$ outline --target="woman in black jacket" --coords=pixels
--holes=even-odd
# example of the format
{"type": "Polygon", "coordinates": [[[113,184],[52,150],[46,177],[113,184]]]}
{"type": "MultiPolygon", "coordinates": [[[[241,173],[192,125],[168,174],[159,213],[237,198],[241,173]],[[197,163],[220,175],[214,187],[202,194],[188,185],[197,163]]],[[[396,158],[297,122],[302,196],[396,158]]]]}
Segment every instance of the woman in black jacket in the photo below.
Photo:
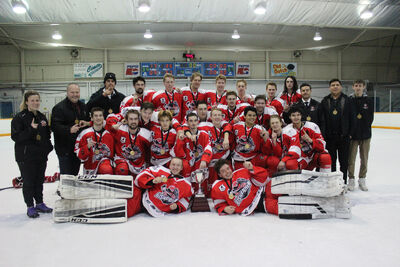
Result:
{"type": "Polygon", "coordinates": [[[23,194],[24,200],[28,208],[27,215],[32,218],[38,217],[40,212],[49,213],[53,210],[43,203],[43,186],[48,154],[52,151],[53,147],[50,140],[50,129],[46,117],[39,111],[40,103],[40,96],[38,92],[34,91],[27,91],[24,95],[20,108],[21,112],[15,115],[11,123],[11,137],[15,144],[15,157],[23,179],[23,194]],[[36,206],[33,205],[35,200],[36,206]]]}

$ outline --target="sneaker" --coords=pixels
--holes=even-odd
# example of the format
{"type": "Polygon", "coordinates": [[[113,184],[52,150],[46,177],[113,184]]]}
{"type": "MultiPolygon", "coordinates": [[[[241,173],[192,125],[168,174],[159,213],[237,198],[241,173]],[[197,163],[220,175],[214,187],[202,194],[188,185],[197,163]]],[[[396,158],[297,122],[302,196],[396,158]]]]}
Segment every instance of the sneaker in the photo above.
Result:
{"type": "Polygon", "coordinates": [[[49,213],[50,213],[54,210],[51,208],[47,207],[45,203],[39,203],[41,204],[37,204],[35,208],[38,212],[49,213]]]}
{"type": "Polygon", "coordinates": [[[347,187],[349,191],[354,191],[355,187],[355,180],[354,178],[350,178],[348,181],[347,187]]]}
{"type": "Polygon", "coordinates": [[[368,189],[366,185],[366,179],[364,178],[359,178],[358,182],[359,184],[359,188],[363,191],[368,191],[368,189]]]}
{"type": "Polygon", "coordinates": [[[32,206],[33,207],[28,207],[27,212],[27,216],[31,218],[35,218],[39,217],[39,213],[37,212],[36,208],[32,206]]]}

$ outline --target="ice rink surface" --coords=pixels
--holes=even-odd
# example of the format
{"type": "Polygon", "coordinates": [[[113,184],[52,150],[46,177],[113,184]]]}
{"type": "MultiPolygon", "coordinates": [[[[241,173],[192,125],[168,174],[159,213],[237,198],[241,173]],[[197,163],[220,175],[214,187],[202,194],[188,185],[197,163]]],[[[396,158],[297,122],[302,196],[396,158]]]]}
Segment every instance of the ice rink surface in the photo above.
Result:
{"type": "MultiPolygon", "coordinates": [[[[259,213],[248,217],[232,216],[219,216],[215,213],[192,214],[188,213],[160,218],[152,218],[145,214],[140,214],[129,219],[127,223],[106,225],[89,225],[69,223],[61,224],[53,223],[51,214],[43,214],[37,219],[31,219],[26,216],[26,208],[23,201],[21,189],[9,189],[0,191],[0,267],[21,266],[66,266],[70,267],[87,266],[175,266],[353,266],[400,266],[400,163],[398,154],[400,150],[400,130],[374,129],[371,144],[367,182],[370,192],[363,192],[357,189],[349,194],[352,204],[352,219],[290,220],[283,220],[273,215],[259,213]]],[[[10,137],[0,137],[1,174],[0,187],[10,186],[12,178],[20,174],[14,159],[13,143],[10,137]]],[[[44,201],[52,208],[58,197],[55,193],[58,182],[44,185],[44,201]]],[[[46,174],[51,175],[58,169],[56,154],[52,152],[49,158],[46,174]]]]}

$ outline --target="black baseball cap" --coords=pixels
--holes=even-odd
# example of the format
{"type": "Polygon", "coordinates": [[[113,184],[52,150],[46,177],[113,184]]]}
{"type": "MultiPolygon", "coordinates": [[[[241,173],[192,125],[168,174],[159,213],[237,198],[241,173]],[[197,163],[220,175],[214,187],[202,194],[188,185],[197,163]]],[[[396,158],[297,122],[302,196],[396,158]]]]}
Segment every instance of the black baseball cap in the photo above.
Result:
{"type": "Polygon", "coordinates": [[[109,72],[108,74],[107,72],[104,78],[104,82],[105,84],[106,80],[110,79],[114,80],[115,83],[117,83],[116,79],[116,75],[113,73],[109,72]]]}

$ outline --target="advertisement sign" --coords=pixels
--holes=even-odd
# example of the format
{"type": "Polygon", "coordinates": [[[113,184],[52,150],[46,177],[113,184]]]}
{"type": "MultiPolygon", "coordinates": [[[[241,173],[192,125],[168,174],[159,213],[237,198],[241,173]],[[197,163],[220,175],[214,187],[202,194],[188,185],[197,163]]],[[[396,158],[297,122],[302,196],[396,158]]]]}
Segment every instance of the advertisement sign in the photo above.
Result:
{"type": "Polygon", "coordinates": [[[236,62],[236,77],[250,77],[250,63],[242,63],[238,62],[237,64],[236,62]]]}
{"type": "Polygon", "coordinates": [[[130,78],[131,78],[135,77],[140,76],[140,64],[139,62],[135,62],[133,63],[125,63],[125,77],[130,78]]]}
{"type": "Polygon", "coordinates": [[[287,62],[271,62],[270,65],[271,72],[271,76],[285,77],[288,76],[297,76],[297,63],[287,62]]]}
{"type": "Polygon", "coordinates": [[[103,76],[103,63],[74,63],[74,78],[102,78],[103,76]]]}

